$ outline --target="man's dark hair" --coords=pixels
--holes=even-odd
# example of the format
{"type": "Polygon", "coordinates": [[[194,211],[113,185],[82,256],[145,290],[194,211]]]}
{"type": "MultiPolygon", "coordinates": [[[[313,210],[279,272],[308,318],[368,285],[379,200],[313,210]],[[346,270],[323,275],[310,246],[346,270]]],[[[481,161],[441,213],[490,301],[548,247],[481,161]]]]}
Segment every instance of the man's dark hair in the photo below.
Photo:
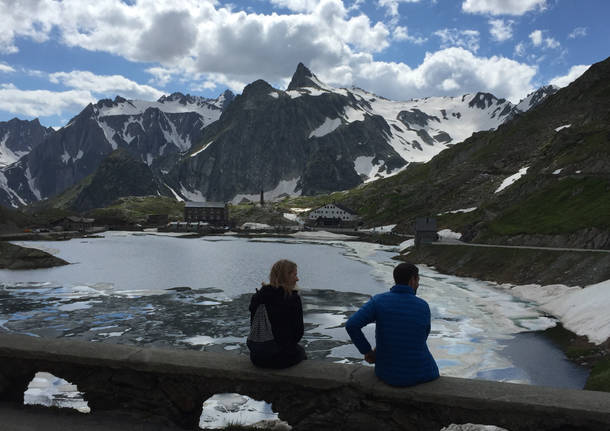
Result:
{"type": "Polygon", "coordinates": [[[408,263],[401,263],[394,268],[393,274],[394,280],[396,284],[408,285],[411,278],[418,275],[418,269],[415,265],[408,263]]]}

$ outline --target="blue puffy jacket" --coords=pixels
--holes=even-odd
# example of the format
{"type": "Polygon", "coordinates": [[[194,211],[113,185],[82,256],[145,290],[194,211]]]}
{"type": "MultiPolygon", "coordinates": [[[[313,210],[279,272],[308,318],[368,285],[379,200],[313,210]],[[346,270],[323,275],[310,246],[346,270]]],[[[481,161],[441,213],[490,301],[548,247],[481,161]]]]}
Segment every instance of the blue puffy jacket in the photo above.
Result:
{"type": "Polygon", "coordinates": [[[372,322],[376,322],[376,353],[375,372],[378,377],[388,384],[398,386],[408,386],[436,379],[439,375],[438,367],[427,346],[426,341],[430,331],[431,316],[429,307],[426,301],[416,296],[414,290],[408,285],[396,285],[388,292],[376,295],[370,300],[347,321],[345,327],[352,340],[358,349],[363,355],[371,351],[371,346],[362,333],[361,328],[372,322]]]}

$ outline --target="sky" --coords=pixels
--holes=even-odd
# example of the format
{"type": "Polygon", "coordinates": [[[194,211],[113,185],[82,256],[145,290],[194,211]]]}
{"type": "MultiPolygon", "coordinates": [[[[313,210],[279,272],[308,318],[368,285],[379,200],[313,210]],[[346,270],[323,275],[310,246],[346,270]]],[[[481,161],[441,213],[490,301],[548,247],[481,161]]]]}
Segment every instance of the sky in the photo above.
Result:
{"type": "Polygon", "coordinates": [[[433,96],[457,96],[482,90],[515,103],[532,91],[547,83],[565,87],[593,64],[610,56],[610,27],[606,25],[610,10],[609,0],[187,0],[0,0],[2,31],[0,35],[0,120],[39,118],[43,126],[62,127],[89,103],[119,95],[128,99],[157,100],[161,95],[177,92],[215,98],[228,88],[238,95],[246,84],[262,78],[278,89],[285,89],[300,61],[323,81],[338,88],[356,86],[393,100],[433,96]]]}

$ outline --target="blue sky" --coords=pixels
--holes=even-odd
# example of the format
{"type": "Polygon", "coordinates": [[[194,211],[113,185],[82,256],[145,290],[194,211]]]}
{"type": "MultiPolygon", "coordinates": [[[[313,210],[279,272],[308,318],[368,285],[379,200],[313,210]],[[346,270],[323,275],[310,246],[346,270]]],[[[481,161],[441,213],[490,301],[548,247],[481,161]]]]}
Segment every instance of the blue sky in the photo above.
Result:
{"type": "Polygon", "coordinates": [[[516,102],[537,87],[551,83],[564,87],[592,64],[609,56],[610,34],[606,21],[610,13],[608,0],[247,0],[240,1],[192,0],[60,0],[0,0],[3,28],[0,38],[0,120],[40,118],[43,125],[60,127],[91,102],[118,95],[134,99],[153,100],[175,91],[215,98],[227,88],[237,93],[255,79],[264,79],[278,88],[285,88],[299,61],[304,63],[322,80],[334,86],[357,86],[394,100],[431,96],[454,96],[483,90],[516,102]]]}

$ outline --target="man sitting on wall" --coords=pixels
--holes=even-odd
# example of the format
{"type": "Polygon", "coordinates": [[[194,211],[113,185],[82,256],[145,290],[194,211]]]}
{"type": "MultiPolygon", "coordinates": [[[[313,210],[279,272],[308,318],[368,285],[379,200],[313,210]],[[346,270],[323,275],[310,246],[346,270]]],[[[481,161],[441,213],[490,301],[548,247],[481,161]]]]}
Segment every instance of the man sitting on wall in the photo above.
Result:
{"type": "Polygon", "coordinates": [[[375,364],[375,373],[382,381],[395,386],[409,386],[439,378],[438,367],[428,348],[426,342],[431,326],[431,317],[428,303],[415,295],[419,286],[418,268],[414,264],[401,263],[393,271],[395,285],[388,292],[375,295],[346,322],[346,329],[352,340],[367,362],[375,364]],[[376,322],[376,348],[372,349],[370,344],[362,333],[362,328],[372,322],[376,322]]]}

